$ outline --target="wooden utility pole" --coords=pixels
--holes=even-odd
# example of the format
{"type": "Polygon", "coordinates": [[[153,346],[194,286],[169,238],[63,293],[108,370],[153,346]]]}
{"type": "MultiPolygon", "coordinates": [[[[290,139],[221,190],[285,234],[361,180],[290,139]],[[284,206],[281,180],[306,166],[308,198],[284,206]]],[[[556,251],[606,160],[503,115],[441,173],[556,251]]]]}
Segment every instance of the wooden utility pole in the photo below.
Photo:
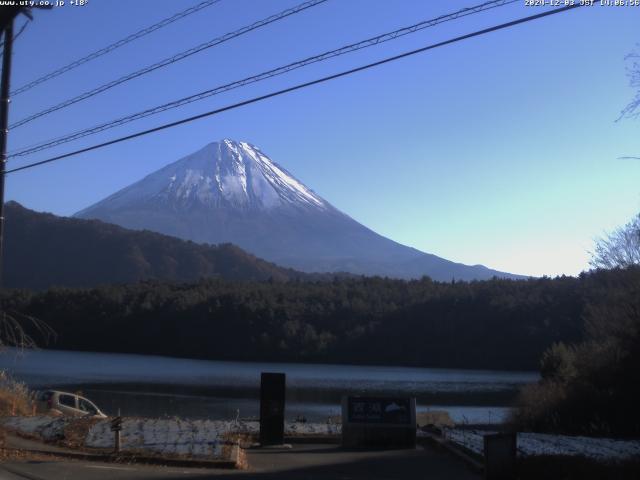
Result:
{"type": "MultiPolygon", "coordinates": [[[[30,19],[32,19],[31,8],[27,7],[13,6],[0,7],[0,31],[4,30],[4,39],[2,65],[2,70],[0,84],[0,289],[2,286],[2,280],[4,264],[3,259],[4,235],[4,201],[8,135],[8,119],[10,99],[10,85],[13,39],[14,41],[13,28],[15,17],[22,13],[30,19]]],[[[52,9],[51,5],[45,6],[36,6],[32,8],[45,9],[52,9]]]]}
{"type": "Polygon", "coordinates": [[[0,288],[2,285],[2,276],[4,263],[3,258],[4,230],[4,200],[5,178],[7,155],[8,119],[10,96],[10,84],[13,36],[13,26],[15,15],[19,14],[19,9],[13,16],[6,18],[4,28],[4,41],[2,65],[2,71],[0,83],[0,288]]]}

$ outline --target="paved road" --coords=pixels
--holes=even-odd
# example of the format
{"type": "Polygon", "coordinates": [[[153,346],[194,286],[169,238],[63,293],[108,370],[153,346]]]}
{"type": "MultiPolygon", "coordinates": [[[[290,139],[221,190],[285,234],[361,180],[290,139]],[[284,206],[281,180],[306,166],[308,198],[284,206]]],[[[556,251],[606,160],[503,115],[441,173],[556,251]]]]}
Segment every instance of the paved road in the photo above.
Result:
{"type": "Polygon", "coordinates": [[[27,439],[10,433],[5,433],[5,443],[7,447],[15,449],[26,450],[52,452],[64,452],[70,450],[60,447],[39,441],[27,439]]]}
{"type": "Polygon", "coordinates": [[[434,450],[428,447],[413,450],[373,451],[354,451],[344,450],[335,445],[315,445],[295,444],[292,449],[247,450],[250,467],[248,471],[210,470],[147,466],[106,464],[81,461],[58,461],[16,462],[0,465],[0,480],[108,480],[142,479],[159,480],[189,479],[270,480],[280,479],[289,480],[311,479],[328,480],[365,480],[418,479],[477,480],[481,477],[472,472],[459,460],[447,453],[434,450]]]}

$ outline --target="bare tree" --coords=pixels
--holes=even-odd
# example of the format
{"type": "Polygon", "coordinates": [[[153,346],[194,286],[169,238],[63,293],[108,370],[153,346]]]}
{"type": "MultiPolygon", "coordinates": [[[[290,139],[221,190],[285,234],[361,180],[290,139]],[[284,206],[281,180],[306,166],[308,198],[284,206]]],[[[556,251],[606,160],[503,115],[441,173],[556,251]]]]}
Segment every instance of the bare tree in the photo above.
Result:
{"type": "Polygon", "coordinates": [[[619,267],[623,268],[635,265],[640,265],[640,213],[633,220],[624,226],[617,229],[604,237],[597,239],[595,247],[590,264],[593,268],[602,268],[609,269],[619,267]]]}
{"type": "Polygon", "coordinates": [[[636,90],[636,94],[629,104],[622,110],[619,119],[626,118],[638,118],[640,115],[640,44],[637,50],[629,54],[625,58],[630,64],[627,68],[627,74],[629,78],[629,85],[636,90]]]}
{"type": "Polygon", "coordinates": [[[56,337],[55,331],[44,322],[30,315],[20,312],[13,308],[8,297],[4,293],[0,291],[0,350],[6,347],[17,347],[18,349],[33,348],[37,347],[36,337],[41,342],[45,344],[56,337]]]}
{"type": "Polygon", "coordinates": [[[3,347],[16,347],[20,349],[28,349],[37,348],[38,344],[31,334],[25,329],[25,324],[29,324],[31,330],[32,330],[47,343],[51,337],[55,337],[55,332],[45,323],[33,317],[13,312],[9,313],[4,313],[0,314],[0,349],[3,347]]]}

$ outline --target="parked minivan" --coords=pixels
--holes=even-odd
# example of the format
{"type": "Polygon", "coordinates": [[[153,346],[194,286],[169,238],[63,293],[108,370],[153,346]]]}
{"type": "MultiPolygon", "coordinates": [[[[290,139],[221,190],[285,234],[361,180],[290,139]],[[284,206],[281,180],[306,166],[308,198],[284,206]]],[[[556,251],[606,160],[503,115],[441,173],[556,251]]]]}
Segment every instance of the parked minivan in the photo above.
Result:
{"type": "Polygon", "coordinates": [[[106,418],[106,415],[91,401],[79,395],[71,393],[53,390],[37,392],[35,397],[36,403],[36,409],[38,412],[65,416],[89,416],[106,418]]]}

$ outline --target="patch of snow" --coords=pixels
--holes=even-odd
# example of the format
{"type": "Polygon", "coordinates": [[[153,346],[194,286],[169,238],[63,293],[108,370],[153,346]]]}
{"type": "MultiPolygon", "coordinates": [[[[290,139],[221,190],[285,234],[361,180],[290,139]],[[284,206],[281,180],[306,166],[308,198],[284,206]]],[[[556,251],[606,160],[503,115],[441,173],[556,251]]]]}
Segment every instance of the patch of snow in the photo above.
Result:
{"type": "MultiPolygon", "coordinates": [[[[158,453],[171,454],[185,454],[208,457],[222,455],[223,438],[226,433],[259,434],[259,422],[249,421],[223,421],[201,420],[171,419],[144,419],[124,418],[121,436],[121,446],[123,450],[146,450],[158,453]]],[[[335,435],[340,434],[340,425],[285,422],[285,435],[335,435]]],[[[97,423],[90,429],[86,439],[86,445],[90,447],[103,448],[110,448],[113,444],[113,434],[110,430],[109,420],[104,420],[97,423]]]]}
{"type": "Polygon", "coordinates": [[[317,196],[308,188],[294,178],[265,155],[258,149],[245,142],[240,142],[240,145],[245,153],[259,166],[261,171],[264,176],[273,186],[277,190],[284,191],[286,198],[290,200],[290,196],[285,193],[291,193],[297,199],[323,209],[326,206],[323,200],[317,196]]]}
{"type": "Polygon", "coordinates": [[[163,202],[185,206],[196,204],[218,207],[222,201],[238,208],[267,209],[294,205],[325,210],[328,204],[284,169],[270,159],[257,148],[245,142],[236,142],[229,139],[225,139],[208,145],[196,152],[166,166],[79,213],[80,216],[86,215],[91,216],[92,211],[125,209],[137,204],[142,204],[163,202]]]}
{"type": "Polygon", "coordinates": [[[55,440],[63,437],[65,428],[72,419],[64,417],[40,416],[33,417],[8,417],[2,420],[2,425],[14,430],[29,434],[36,435],[46,440],[55,440]]]}
{"type": "Polygon", "coordinates": [[[298,435],[341,435],[341,424],[325,423],[311,423],[289,422],[285,422],[285,435],[295,436],[298,435]]]}
{"type": "MultiPolygon", "coordinates": [[[[155,453],[174,455],[190,455],[196,457],[221,457],[225,434],[233,433],[259,434],[259,421],[228,421],[194,420],[171,418],[164,419],[130,418],[125,417],[122,422],[121,447],[123,451],[147,451],[155,453]]],[[[5,426],[18,431],[39,436],[46,440],[53,440],[62,438],[67,425],[77,419],[66,417],[38,416],[34,417],[9,417],[0,422],[5,426]]],[[[340,435],[342,425],[319,423],[285,422],[285,435],[340,435]]],[[[114,433],[110,430],[110,419],[100,419],[89,430],[85,439],[85,447],[111,449],[114,445],[114,433]]]]}
{"type": "MultiPolygon", "coordinates": [[[[341,435],[341,424],[295,422],[285,421],[284,430],[285,435],[290,436],[303,435],[341,435]]],[[[259,422],[255,421],[242,421],[236,422],[230,422],[230,428],[234,433],[255,434],[259,434],[259,422]]]]}
{"type": "MultiPolygon", "coordinates": [[[[222,456],[223,435],[231,431],[231,422],[202,420],[166,419],[146,419],[124,418],[121,436],[121,446],[122,450],[148,451],[156,453],[175,455],[190,455],[200,457],[218,457],[222,456]]],[[[91,427],[86,438],[86,447],[107,448],[113,446],[113,434],[110,430],[110,424],[108,420],[102,420],[91,427]]]]}
{"type": "MultiPolygon", "coordinates": [[[[578,436],[557,435],[536,433],[518,433],[517,443],[519,455],[524,456],[555,455],[583,456],[598,460],[621,460],[640,456],[640,440],[619,440],[607,438],[598,438],[578,436]]],[[[483,454],[483,435],[495,432],[475,430],[455,429],[445,429],[443,433],[445,438],[470,450],[481,455],[483,454]]]]}

